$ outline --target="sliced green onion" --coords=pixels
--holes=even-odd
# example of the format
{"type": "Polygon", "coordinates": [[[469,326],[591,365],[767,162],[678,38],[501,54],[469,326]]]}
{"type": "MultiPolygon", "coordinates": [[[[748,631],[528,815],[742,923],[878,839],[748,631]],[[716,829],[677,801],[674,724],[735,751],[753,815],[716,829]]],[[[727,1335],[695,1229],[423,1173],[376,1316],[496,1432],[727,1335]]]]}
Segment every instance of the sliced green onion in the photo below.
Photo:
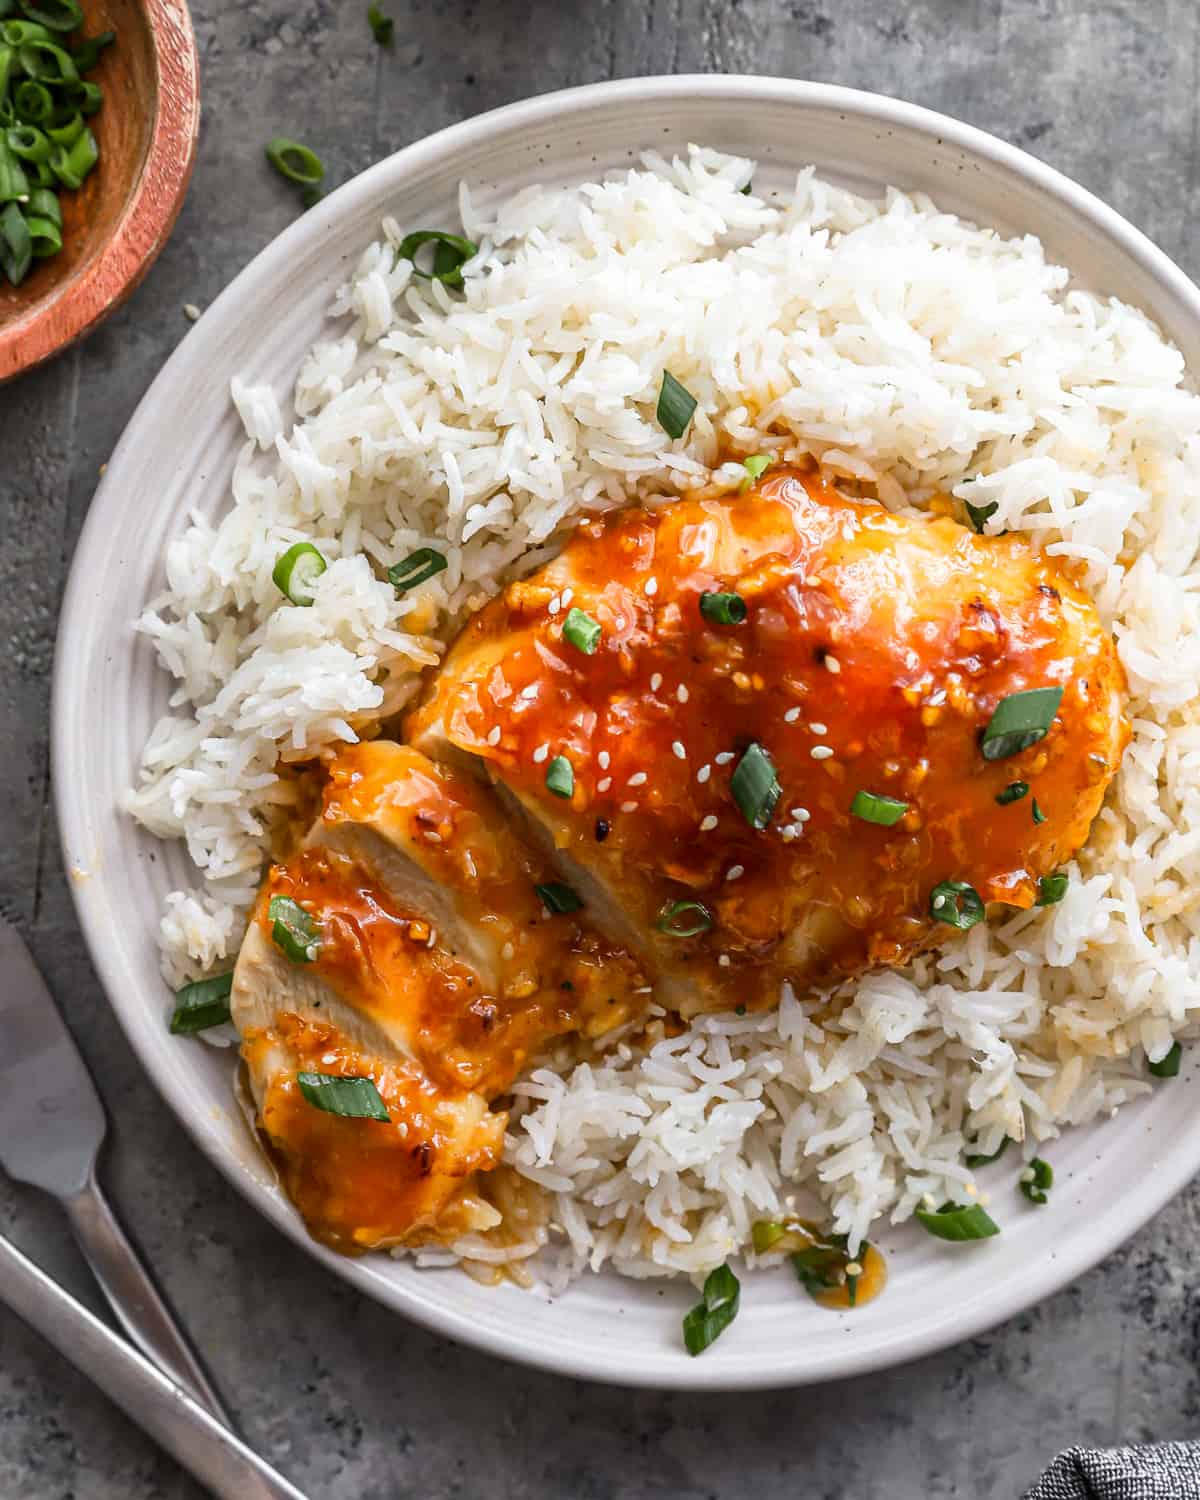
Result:
{"type": "Polygon", "coordinates": [[[1007,805],[1024,798],[1029,793],[1029,783],[1022,781],[1015,781],[1008,784],[1001,792],[996,795],[995,801],[1001,805],[1007,805]]]}
{"type": "Polygon", "coordinates": [[[0,205],[10,203],[15,205],[28,200],[30,185],[21,161],[7,145],[7,131],[4,137],[0,137],[0,205]]]}
{"type": "Polygon", "coordinates": [[[1035,825],[1041,825],[1047,821],[1046,815],[1040,806],[1036,798],[1034,798],[1031,805],[1031,812],[1032,820],[1035,825]]]}
{"type": "Polygon", "coordinates": [[[740,1298],[740,1283],[728,1265],[722,1265],[711,1272],[705,1280],[701,1301],[684,1318],[683,1327],[685,1345],[690,1355],[699,1355],[712,1344],[737,1316],[740,1298]]]}
{"type": "Polygon", "coordinates": [[[694,936],[710,929],[713,925],[713,918],[707,907],[695,900],[676,900],[665,903],[660,910],[656,922],[657,929],[670,936],[684,938],[694,936]]]}
{"type": "Polygon", "coordinates": [[[285,137],[275,137],[266,146],[265,153],[270,164],[287,180],[303,187],[311,187],[321,182],[326,172],[320,158],[307,146],[285,137]]]}
{"type": "Polygon", "coordinates": [[[1041,877],[1039,881],[1039,894],[1035,904],[1040,907],[1050,906],[1061,902],[1065,895],[1069,884],[1069,878],[1066,874],[1056,873],[1041,877]]]}
{"type": "Polygon", "coordinates": [[[54,101],[50,90],[41,83],[31,79],[25,79],[15,87],[12,97],[15,113],[18,119],[25,123],[40,125],[48,125],[54,112],[54,101]]]}
{"type": "Polygon", "coordinates": [[[990,761],[1011,757],[1043,739],[1052,724],[1063,695],[1062,686],[1030,689],[1010,695],[1000,701],[982,735],[981,748],[984,758],[990,761]]]}
{"type": "Polygon", "coordinates": [[[95,67],[101,52],[115,41],[115,32],[107,31],[90,38],[86,38],[71,51],[78,72],[83,75],[95,67]]]}
{"type": "Polygon", "coordinates": [[[272,940],[292,962],[306,963],[315,961],[320,946],[318,925],[307,911],[295,900],[287,896],[273,895],[268,903],[268,916],[272,923],[272,940]]]}
{"type": "Polygon", "coordinates": [[[56,40],[54,34],[46,27],[36,22],[26,19],[5,20],[0,29],[0,35],[7,44],[15,49],[28,42],[35,41],[52,42],[56,40]]]}
{"type": "Polygon", "coordinates": [[[82,9],[77,0],[21,0],[21,7],[25,15],[30,20],[52,31],[68,33],[81,27],[84,19],[82,9]]]}
{"type": "Polygon", "coordinates": [[[390,1122],[390,1116],[373,1080],[363,1076],[334,1075],[303,1071],[296,1074],[299,1089],[306,1100],[317,1109],[342,1117],[367,1119],[385,1123],[390,1122]]]}
{"type": "Polygon", "coordinates": [[[368,9],[367,14],[368,20],[375,42],[381,46],[388,46],[392,42],[394,29],[394,20],[388,16],[376,5],[372,4],[368,9]]]}
{"type": "Polygon", "coordinates": [[[229,1001],[233,980],[233,972],[191,983],[176,991],[174,1011],[169,1024],[171,1034],[190,1034],[228,1022],[231,1017],[229,1001]]]}
{"type": "Polygon", "coordinates": [[[1172,1078],[1178,1075],[1180,1068],[1182,1049],[1179,1042],[1175,1042],[1167,1053],[1156,1062],[1147,1062],[1147,1068],[1151,1075],[1160,1078],[1172,1078]]]}
{"type": "Polygon", "coordinates": [[[964,505],[974,531],[983,535],[987,521],[998,509],[998,501],[993,501],[983,505],[977,506],[968,501],[963,501],[964,505]]]}
{"type": "Polygon", "coordinates": [[[1005,1153],[1012,1142],[1007,1135],[1001,1138],[1000,1144],[995,1151],[990,1154],[973,1153],[964,1155],[965,1165],[970,1169],[974,1170],[997,1160],[1005,1153]]]}
{"type": "Polygon", "coordinates": [[[398,593],[403,593],[425,582],[447,568],[448,562],[445,556],[431,548],[420,548],[386,571],[388,579],[398,593]]]}
{"type": "Polygon", "coordinates": [[[565,756],[559,755],[551,760],[546,773],[545,784],[548,790],[555,795],[565,799],[571,798],[574,790],[574,772],[570,761],[565,756]]]}
{"type": "Polygon", "coordinates": [[[27,214],[49,219],[62,229],[62,212],[57,192],[46,188],[39,188],[32,191],[26,209],[27,214]]]}
{"type": "Polygon", "coordinates": [[[466,238],[438,230],[419,230],[411,233],[402,240],[397,248],[397,258],[412,261],[413,273],[423,279],[439,281],[448,286],[461,287],[463,283],[462,266],[478,253],[478,246],[466,238]],[[424,270],[416,260],[417,252],[425,245],[431,243],[435,246],[431,271],[424,270]]]}
{"type": "Polygon", "coordinates": [[[56,146],[49,157],[50,166],[63,185],[72,189],[78,188],[95,165],[98,158],[98,146],[90,129],[85,128],[70,147],[56,146]]]}
{"type": "MultiPolygon", "coordinates": [[[[846,1251],[847,1239],[846,1235],[829,1235],[824,1242],[815,1243],[793,1253],[790,1259],[795,1274],[808,1293],[815,1299],[825,1292],[835,1290],[846,1284],[848,1306],[856,1306],[858,1277],[845,1276],[845,1268],[848,1262],[846,1251]]],[[[864,1241],[859,1250],[860,1259],[869,1250],[869,1244],[864,1241]]]]}
{"type": "Polygon", "coordinates": [[[582,900],[572,888],[562,883],[553,882],[535,885],[535,891],[548,911],[554,914],[567,914],[579,910],[584,906],[582,900]]]}
{"type": "Polygon", "coordinates": [[[32,240],[27,223],[18,204],[10,202],[0,212],[0,268],[13,286],[19,286],[29,271],[33,256],[32,240]]]}
{"type": "Polygon", "coordinates": [[[657,405],[657,421],[670,438],[677,439],[682,437],[691,421],[698,402],[669,371],[664,371],[657,405]]]}
{"type": "Polygon", "coordinates": [[[942,881],[932,889],[930,899],[930,913],[933,918],[961,930],[967,930],[984,920],[986,913],[984,904],[977,891],[968,883],[960,881],[942,881]]]}
{"type": "Polygon", "coordinates": [[[733,773],[730,784],[731,793],[748,824],[756,830],[764,830],[770,822],[782,792],[771,757],[761,744],[753,741],[746,749],[733,773]]]}
{"type": "Polygon", "coordinates": [[[758,1254],[767,1253],[787,1232],[787,1226],[781,1221],[775,1221],[764,1220],[754,1222],[752,1226],[752,1241],[754,1250],[758,1254]]]}
{"type": "Polygon", "coordinates": [[[713,623],[727,625],[739,625],[747,619],[747,606],[743,597],[734,591],[727,592],[701,592],[699,606],[702,616],[713,623]]]}
{"type": "Polygon", "coordinates": [[[1038,1205],[1044,1205],[1047,1201],[1048,1190],[1052,1187],[1054,1179],[1053,1168],[1044,1160],[1035,1156],[1021,1173],[1020,1182],[1020,1191],[1031,1202],[1038,1205]]]}
{"type": "Polygon", "coordinates": [[[5,134],[5,141],[9,150],[23,161],[37,162],[47,160],[50,155],[52,147],[48,136],[36,126],[24,124],[8,128],[5,134]]]}
{"type": "Polygon", "coordinates": [[[85,129],[85,123],[81,113],[77,110],[64,109],[54,111],[46,122],[45,128],[47,136],[54,144],[65,148],[74,145],[85,129]]]}
{"type": "Polygon", "coordinates": [[[64,94],[69,104],[78,110],[85,116],[92,116],[98,112],[103,102],[103,91],[97,83],[81,81],[64,86],[64,94]]]}
{"type": "Polygon", "coordinates": [[[952,1203],[945,1203],[938,1210],[916,1209],[915,1217],[930,1234],[937,1238],[949,1241],[962,1242],[984,1239],[999,1234],[1000,1229],[980,1204],[961,1205],[952,1203]]]}
{"type": "Polygon", "coordinates": [[[61,250],[62,240],[60,227],[52,220],[26,213],[26,226],[30,237],[32,254],[35,259],[45,259],[61,250]]]}
{"type": "Polygon", "coordinates": [[[747,476],[742,482],[740,488],[742,493],[751,487],[773,463],[773,457],[769,455],[760,454],[749,457],[742,462],[747,476]]]}
{"type": "Polygon", "coordinates": [[[310,543],[301,541],[294,544],[278,559],[272,574],[273,582],[292,604],[300,606],[310,606],[314,603],[316,579],[328,569],[326,560],[316,547],[310,543]]]}
{"type": "Polygon", "coordinates": [[[582,610],[573,606],[566,617],[563,627],[563,637],[584,654],[594,654],[602,635],[602,628],[599,622],[582,610]]]}
{"type": "Polygon", "coordinates": [[[853,798],[850,809],[851,815],[871,823],[886,827],[895,826],[909,809],[909,803],[883,795],[858,790],[853,798]]]}
{"type": "Polygon", "coordinates": [[[35,38],[18,46],[18,62],[29,78],[47,85],[55,85],[78,81],[78,72],[70,53],[55,43],[35,38]]]}

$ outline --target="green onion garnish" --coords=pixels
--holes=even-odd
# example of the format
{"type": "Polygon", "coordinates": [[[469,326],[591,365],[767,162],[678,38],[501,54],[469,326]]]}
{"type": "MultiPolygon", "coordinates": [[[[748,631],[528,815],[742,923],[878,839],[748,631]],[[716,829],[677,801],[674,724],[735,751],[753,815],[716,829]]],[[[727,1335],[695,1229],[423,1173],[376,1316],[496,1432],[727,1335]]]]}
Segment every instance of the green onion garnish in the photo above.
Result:
{"type": "Polygon", "coordinates": [[[301,1093],[310,1104],[323,1111],[342,1117],[367,1119],[386,1123],[390,1121],[390,1116],[373,1080],[369,1077],[337,1075],[300,1071],[296,1076],[301,1093]]]}
{"type": "Polygon", "coordinates": [[[998,501],[993,501],[979,507],[967,501],[963,501],[964,505],[974,531],[980,534],[984,533],[986,521],[998,510],[998,501]]]}
{"type": "Polygon", "coordinates": [[[982,735],[981,750],[985,759],[992,761],[1010,757],[1028,748],[1042,739],[1052,724],[1063,695],[1063,687],[1056,686],[1031,689],[1010,695],[1000,701],[982,735]]]}
{"type": "Polygon", "coordinates": [[[589,655],[594,653],[603,633],[600,623],[584,611],[576,607],[572,607],[566,617],[563,626],[563,637],[583,653],[589,655]]]}
{"type": "Polygon", "coordinates": [[[735,592],[701,592],[699,606],[702,615],[710,622],[725,625],[739,625],[747,619],[747,606],[744,598],[735,592]]]}
{"type": "Polygon", "coordinates": [[[112,44],[116,40],[114,31],[107,31],[86,39],[73,49],[72,54],[77,71],[82,75],[94,68],[103,49],[112,44]]]}
{"type": "Polygon", "coordinates": [[[769,1251],[775,1243],[787,1233],[787,1226],[781,1221],[762,1220],[754,1222],[752,1226],[752,1241],[754,1250],[758,1254],[763,1254],[769,1251]]]}
{"type": "Polygon", "coordinates": [[[272,574],[273,582],[292,604],[302,606],[312,606],[315,595],[315,581],[327,568],[326,560],[315,546],[307,542],[296,542],[278,559],[272,574]]]}
{"type": "Polygon", "coordinates": [[[871,823],[886,827],[894,826],[908,811],[909,806],[906,802],[886,796],[859,790],[853,798],[850,809],[851,815],[871,823]]]}
{"type": "Polygon", "coordinates": [[[176,992],[174,1010],[168,1028],[172,1034],[190,1034],[228,1022],[231,1016],[229,1001],[233,980],[233,972],[194,982],[186,985],[176,992]]]}
{"type": "Polygon", "coordinates": [[[712,1344],[737,1316],[740,1296],[740,1283],[728,1265],[723,1265],[710,1272],[704,1284],[701,1301],[683,1319],[684,1342],[690,1355],[697,1356],[712,1344]]]}
{"type": "Polygon", "coordinates": [[[1038,1205],[1044,1205],[1047,1201],[1047,1192],[1053,1186],[1054,1176],[1052,1167],[1045,1160],[1035,1157],[1021,1173],[1020,1182],[1020,1191],[1031,1202],[1038,1205]]]}
{"type": "Polygon", "coordinates": [[[760,832],[768,826],[782,792],[773,763],[767,751],[758,742],[752,742],[744,752],[732,776],[730,786],[731,793],[748,824],[760,832]]]}
{"type": "Polygon", "coordinates": [[[1008,1136],[1004,1136],[996,1150],[990,1154],[973,1153],[964,1155],[965,1165],[972,1170],[991,1163],[997,1160],[1005,1153],[1012,1142],[1008,1136]]]}
{"type": "MultiPolygon", "coordinates": [[[[849,1261],[846,1250],[847,1240],[846,1235],[829,1235],[824,1242],[813,1244],[793,1253],[790,1259],[795,1274],[810,1296],[816,1299],[823,1293],[846,1286],[848,1306],[855,1307],[857,1299],[857,1276],[847,1276],[845,1269],[849,1261]]],[[[864,1240],[859,1250],[860,1261],[871,1247],[864,1240]]]]}
{"type": "Polygon", "coordinates": [[[388,579],[398,593],[403,593],[425,582],[448,567],[447,557],[431,548],[420,548],[386,571],[388,579]]]}
{"type": "Polygon", "coordinates": [[[999,1228],[983,1208],[977,1204],[962,1205],[946,1202],[938,1210],[916,1209],[915,1217],[930,1234],[937,1238],[949,1241],[960,1242],[985,1239],[1001,1233],[999,1228]]]}
{"type": "Polygon", "coordinates": [[[84,128],[71,145],[56,145],[51,151],[48,161],[50,169],[62,185],[71,190],[78,189],[98,160],[98,145],[90,129],[84,128]]]}
{"type": "Polygon", "coordinates": [[[461,268],[478,252],[478,247],[470,240],[438,230],[421,230],[408,234],[397,247],[397,257],[413,262],[413,274],[423,279],[439,281],[448,286],[461,287],[463,283],[461,268]],[[425,244],[435,245],[431,269],[425,270],[417,263],[416,254],[425,244]]]}
{"type": "Polygon", "coordinates": [[[1172,1078],[1178,1075],[1180,1068],[1182,1049],[1179,1042],[1175,1042],[1167,1053],[1156,1062],[1147,1062],[1147,1068],[1151,1075],[1160,1078],[1172,1078]]]}
{"type": "Polygon", "coordinates": [[[389,46],[393,38],[394,26],[394,20],[385,14],[377,5],[371,4],[368,9],[367,14],[368,20],[375,42],[381,46],[389,46]]]}
{"type": "Polygon", "coordinates": [[[290,897],[275,895],[269,899],[268,916],[272,923],[272,941],[292,962],[301,963],[314,962],[319,948],[319,929],[313,918],[300,904],[290,897]]]}
{"type": "Polygon", "coordinates": [[[545,784],[548,790],[555,795],[565,799],[571,798],[574,790],[574,774],[571,762],[564,755],[558,755],[551,760],[546,773],[545,784]]]}
{"type": "Polygon", "coordinates": [[[548,911],[554,914],[566,914],[582,909],[583,901],[572,888],[562,883],[553,882],[535,885],[535,891],[548,911]]]}
{"type": "Polygon", "coordinates": [[[995,801],[1001,805],[1007,805],[1024,798],[1029,793],[1029,783],[1022,781],[1015,781],[1008,784],[1001,792],[996,795],[995,801]]]}
{"type": "Polygon", "coordinates": [[[1040,907],[1050,906],[1061,902],[1068,888],[1069,878],[1066,874],[1057,873],[1041,877],[1039,881],[1039,894],[1035,904],[1040,907]]]}
{"type": "Polygon", "coordinates": [[[671,439],[680,439],[685,432],[697,407],[697,401],[676,378],[664,370],[657,406],[657,421],[671,439]]]}
{"type": "Polygon", "coordinates": [[[985,905],[977,892],[969,883],[958,881],[942,881],[932,889],[930,900],[930,913],[933,918],[961,930],[968,930],[986,917],[985,905]]]}
{"type": "Polygon", "coordinates": [[[33,245],[27,222],[17,202],[9,202],[0,211],[0,268],[13,286],[19,285],[29,270],[33,257],[33,245]]]}
{"type": "Polygon", "coordinates": [[[694,900],[675,900],[667,903],[660,909],[656,923],[657,929],[670,936],[684,938],[694,936],[711,929],[713,922],[711,912],[701,903],[694,900]]]}
{"type": "Polygon", "coordinates": [[[742,482],[740,488],[742,493],[751,487],[773,463],[773,457],[769,455],[757,454],[749,457],[742,462],[747,476],[742,482]]]}
{"type": "Polygon", "coordinates": [[[30,21],[50,30],[65,33],[72,32],[83,24],[84,18],[81,7],[76,0],[22,0],[21,7],[24,14],[30,21]]]}
{"type": "Polygon", "coordinates": [[[1031,814],[1034,825],[1041,825],[1047,821],[1047,817],[1035,797],[1032,801],[1031,808],[1031,814]]]}
{"type": "Polygon", "coordinates": [[[314,187],[323,180],[325,169],[320,159],[309,147],[283,136],[272,139],[265,148],[267,158],[271,165],[287,180],[302,187],[314,187]]]}

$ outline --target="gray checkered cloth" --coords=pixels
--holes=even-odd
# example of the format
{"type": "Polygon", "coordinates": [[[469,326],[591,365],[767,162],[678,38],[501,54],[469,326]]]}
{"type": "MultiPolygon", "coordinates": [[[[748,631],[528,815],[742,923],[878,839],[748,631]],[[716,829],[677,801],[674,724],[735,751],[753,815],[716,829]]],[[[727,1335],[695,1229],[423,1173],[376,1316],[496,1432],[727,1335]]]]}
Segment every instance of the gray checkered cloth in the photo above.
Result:
{"type": "Polygon", "coordinates": [[[1107,1449],[1070,1448],[1059,1455],[1024,1500],[1200,1500],[1200,1443],[1176,1443],[1107,1449]]]}

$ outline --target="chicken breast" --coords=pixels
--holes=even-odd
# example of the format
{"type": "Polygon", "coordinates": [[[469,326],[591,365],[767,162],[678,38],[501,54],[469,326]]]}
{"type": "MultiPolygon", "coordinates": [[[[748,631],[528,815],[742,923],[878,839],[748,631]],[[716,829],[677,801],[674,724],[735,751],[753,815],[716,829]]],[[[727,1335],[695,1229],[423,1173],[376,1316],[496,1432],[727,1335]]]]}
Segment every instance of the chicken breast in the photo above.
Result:
{"type": "Polygon", "coordinates": [[[636,507],[582,526],[558,558],[490,603],[466,628],[406,725],[407,745],[378,741],[346,749],[330,763],[322,813],[297,854],[271,869],[238,961],[232,1001],[259,1115],[289,1191],[316,1237],[345,1250],[447,1239],[497,1222],[480,1177],[499,1162],[506,1114],[492,1107],[539,1048],[571,1030],[595,1037],[640,1014],[651,994],[677,1012],[775,1005],[782,984],[826,985],[876,964],[900,964],[992,905],[1031,907],[1046,877],[1082,845],[1126,744],[1122,675],[1111,638],[1068,570],[1017,536],[977,536],[951,519],[898,516],[836,492],[811,473],[781,468],[746,495],[695,495],[653,511],[636,507]],[[380,1101],[373,1117],[341,1117],[317,1106],[299,1075],[369,1079],[380,1101]],[[272,915],[273,898],[293,903],[313,940],[289,941],[272,915]]]}
{"type": "Polygon", "coordinates": [[[681,500],[656,511],[634,508],[583,526],[557,559],[480,611],[462,634],[408,726],[409,738],[433,757],[473,757],[541,829],[565,876],[587,892],[591,917],[642,955],[662,993],[682,1011],[775,1004],[782,978],[805,985],[905,960],[951,929],[931,909],[934,890],[954,881],[988,901],[1028,908],[1038,897],[1038,882],[1082,845],[1126,744],[1121,666],[1093,605],[1064,569],[1018,536],[978,536],[951,520],[904,517],[838,494],[813,474],[779,469],[749,494],[681,500]],[[1009,696],[1047,686],[1063,692],[1048,733],[1018,754],[988,760],[980,741],[995,709],[1009,696]],[[766,765],[780,790],[764,827],[752,826],[736,793],[766,765]],[[592,650],[573,643],[567,617],[577,610],[600,627],[592,650]],[[569,796],[558,795],[546,772],[554,763],[570,785],[569,796]],[[712,594],[726,599],[739,623],[723,623],[712,594]],[[858,806],[898,820],[888,827],[853,813],[858,806]],[[998,801],[1015,782],[1029,789],[1011,802],[998,801]]]}

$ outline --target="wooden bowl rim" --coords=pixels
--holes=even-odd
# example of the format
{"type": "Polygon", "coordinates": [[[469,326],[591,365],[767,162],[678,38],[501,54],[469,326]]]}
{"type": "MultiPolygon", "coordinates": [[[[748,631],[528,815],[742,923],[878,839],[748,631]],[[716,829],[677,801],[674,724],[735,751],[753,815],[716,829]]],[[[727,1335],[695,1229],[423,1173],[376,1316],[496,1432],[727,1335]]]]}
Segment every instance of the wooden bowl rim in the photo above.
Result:
{"type": "Polygon", "coordinates": [[[194,164],[200,120],[199,67],[194,31],[186,0],[142,0],[149,28],[156,75],[156,97],[150,138],[138,177],[110,238],[74,278],[0,329],[0,383],[43,362],[90,332],[134,291],[162,249],[180,213],[194,164]],[[114,279],[114,267],[131,267],[114,279]],[[174,184],[169,194],[161,191],[162,184],[174,184]]]}

